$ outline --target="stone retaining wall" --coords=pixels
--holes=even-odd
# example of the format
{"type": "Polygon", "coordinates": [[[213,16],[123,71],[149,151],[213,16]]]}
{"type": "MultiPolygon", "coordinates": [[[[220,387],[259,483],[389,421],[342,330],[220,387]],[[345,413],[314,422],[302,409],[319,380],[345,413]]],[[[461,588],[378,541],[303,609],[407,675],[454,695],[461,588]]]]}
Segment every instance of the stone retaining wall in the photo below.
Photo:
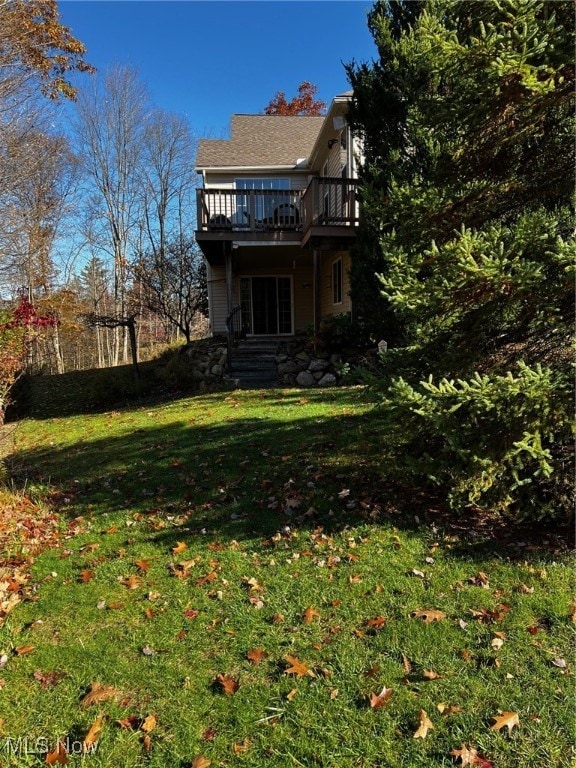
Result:
{"type": "Polygon", "coordinates": [[[303,387],[324,387],[335,386],[338,382],[337,366],[342,360],[340,355],[312,351],[304,340],[281,342],[276,359],[278,370],[278,377],[281,384],[288,385],[295,385],[303,387]]]}

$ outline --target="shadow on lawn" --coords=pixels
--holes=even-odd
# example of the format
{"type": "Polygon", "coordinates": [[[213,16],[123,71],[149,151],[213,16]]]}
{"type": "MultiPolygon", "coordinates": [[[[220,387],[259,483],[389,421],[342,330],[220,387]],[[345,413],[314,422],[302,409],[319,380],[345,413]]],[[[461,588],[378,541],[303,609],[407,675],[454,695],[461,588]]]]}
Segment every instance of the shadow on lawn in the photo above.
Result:
{"type": "MultiPolygon", "coordinates": [[[[387,480],[385,473],[386,459],[377,420],[372,413],[295,417],[293,408],[329,397],[329,392],[263,390],[259,400],[292,408],[290,417],[283,421],[281,408],[276,418],[250,417],[251,407],[258,412],[258,403],[247,404],[239,418],[231,407],[229,420],[208,425],[197,423],[201,412],[216,406],[225,395],[210,395],[195,399],[185,419],[179,407],[178,420],[160,425],[154,422],[154,409],[149,414],[151,425],[127,430],[123,434],[79,440],[67,447],[43,446],[20,451],[10,458],[17,475],[31,482],[56,486],[61,515],[90,515],[95,519],[104,512],[176,517],[181,522],[152,535],[171,545],[180,538],[208,531],[217,537],[241,540],[272,535],[286,525],[306,528],[321,526],[329,532],[362,522],[385,522],[408,531],[430,526],[430,537],[435,537],[434,527],[459,533],[459,544],[452,549],[454,556],[477,559],[503,550],[508,557],[525,554],[514,545],[529,534],[485,517],[482,521],[474,520],[468,511],[458,518],[449,515],[442,501],[428,490],[404,488],[387,480]]],[[[338,403],[358,403],[358,391],[338,392],[338,403]]],[[[123,415],[113,411],[107,417],[112,420],[123,415]]]]}

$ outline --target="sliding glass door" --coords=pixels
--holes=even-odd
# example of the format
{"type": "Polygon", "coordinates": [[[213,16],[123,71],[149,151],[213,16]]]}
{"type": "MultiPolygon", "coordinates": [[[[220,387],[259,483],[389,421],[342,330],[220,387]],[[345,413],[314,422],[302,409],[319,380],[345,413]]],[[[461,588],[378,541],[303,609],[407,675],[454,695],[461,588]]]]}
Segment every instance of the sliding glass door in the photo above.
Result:
{"type": "Polygon", "coordinates": [[[255,335],[292,335],[292,314],[291,281],[290,277],[241,277],[241,295],[242,321],[247,333],[255,335]]]}

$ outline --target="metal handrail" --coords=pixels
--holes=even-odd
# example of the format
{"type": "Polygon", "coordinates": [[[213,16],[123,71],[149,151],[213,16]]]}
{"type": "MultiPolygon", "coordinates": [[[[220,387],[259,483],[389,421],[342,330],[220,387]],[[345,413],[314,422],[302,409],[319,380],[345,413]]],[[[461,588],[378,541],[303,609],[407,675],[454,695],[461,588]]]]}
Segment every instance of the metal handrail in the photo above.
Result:
{"type": "Polygon", "coordinates": [[[230,372],[232,365],[232,351],[233,347],[238,345],[238,342],[242,336],[242,331],[241,306],[239,305],[234,307],[227,317],[225,323],[227,334],[227,367],[230,372]]]}

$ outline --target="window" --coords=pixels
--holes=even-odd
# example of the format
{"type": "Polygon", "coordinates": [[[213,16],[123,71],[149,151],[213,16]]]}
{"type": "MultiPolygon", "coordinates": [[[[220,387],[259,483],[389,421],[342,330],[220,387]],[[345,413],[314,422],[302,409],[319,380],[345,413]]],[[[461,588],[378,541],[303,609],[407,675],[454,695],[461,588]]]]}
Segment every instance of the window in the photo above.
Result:
{"type": "Polygon", "coordinates": [[[256,194],[238,196],[237,201],[237,213],[236,217],[240,223],[246,223],[252,218],[257,221],[261,221],[273,217],[275,210],[281,205],[290,203],[290,179],[286,178],[237,178],[235,181],[236,189],[243,190],[255,190],[256,194]]]}
{"type": "Polygon", "coordinates": [[[342,304],[342,292],[343,278],[342,260],[340,257],[332,263],[332,300],[334,305],[338,304],[342,304]]]}

